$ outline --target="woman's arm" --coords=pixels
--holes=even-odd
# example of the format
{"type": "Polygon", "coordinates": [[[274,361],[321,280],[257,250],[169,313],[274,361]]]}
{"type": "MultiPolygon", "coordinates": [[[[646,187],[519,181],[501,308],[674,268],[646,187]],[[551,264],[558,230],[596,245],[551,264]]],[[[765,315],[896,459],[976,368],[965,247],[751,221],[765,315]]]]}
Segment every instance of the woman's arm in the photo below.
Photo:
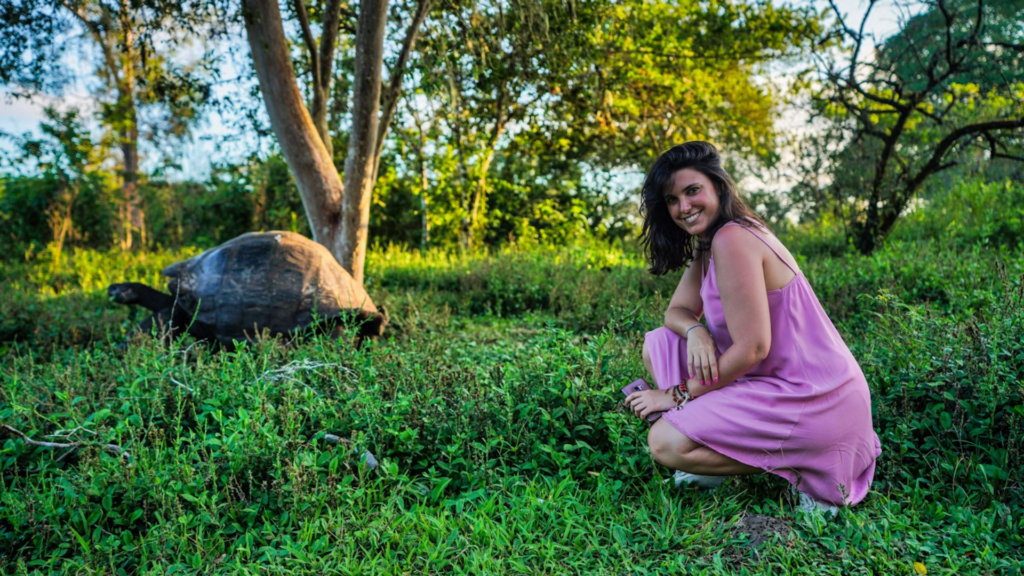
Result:
{"type": "Polygon", "coordinates": [[[697,396],[727,385],[745,374],[765,358],[771,346],[771,327],[764,271],[764,244],[750,233],[737,227],[724,227],[716,234],[712,247],[717,283],[720,292],[727,325],[734,344],[717,360],[718,381],[710,386],[697,386],[687,383],[692,395],[697,396]]]}
{"type": "Polygon", "coordinates": [[[664,317],[664,326],[683,337],[688,328],[698,323],[703,310],[703,303],[700,295],[701,281],[701,263],[697,260],[692,260],[685,270],[670,301],[664,317]]]}
{"type": "Polygon", "coordinates": [[[700,293],[702,281],[702,260],[694,259],[685,271],[665,313],[665,326],[686,339],[687,345],[687,374],[703,384],[710,385],[718,379],[717,354],[717,347],[709,331],[700,325],[699,320],[703,311],[703,303],[700,293]]]}

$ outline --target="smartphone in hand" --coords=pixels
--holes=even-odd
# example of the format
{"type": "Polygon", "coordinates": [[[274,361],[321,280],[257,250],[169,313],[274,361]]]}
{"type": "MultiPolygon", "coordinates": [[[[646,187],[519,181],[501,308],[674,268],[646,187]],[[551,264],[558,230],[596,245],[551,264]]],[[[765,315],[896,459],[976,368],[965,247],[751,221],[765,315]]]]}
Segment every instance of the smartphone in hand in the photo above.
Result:
{"type": "MultiPolygon", "coordinates": [[[[637,379],[622,389],[623,394],[627,396],[631,393],[651,389],[644,379],[637,379]]],[[[653,423],[662,416],[663,412],[653,412],[646,417],[646,419],[649,423],[653,423]]]]}

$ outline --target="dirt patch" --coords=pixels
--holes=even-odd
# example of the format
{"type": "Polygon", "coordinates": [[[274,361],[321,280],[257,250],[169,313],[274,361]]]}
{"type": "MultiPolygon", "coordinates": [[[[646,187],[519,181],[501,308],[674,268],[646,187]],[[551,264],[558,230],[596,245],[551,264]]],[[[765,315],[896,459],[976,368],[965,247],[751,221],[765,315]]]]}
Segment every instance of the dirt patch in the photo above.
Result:
{"type": "Polygon", "coordinates": [[[734,532],[737,536],[745,534],[749,537],[749,541],[748,546],[756,548],[765,542],[771,540],[774,534],[780,534],[784,537],[788,536],[791,530],[787,521],[783,519],[759,514],[746,514],[740,520],[739,524],[734,528],[734,532]]]}

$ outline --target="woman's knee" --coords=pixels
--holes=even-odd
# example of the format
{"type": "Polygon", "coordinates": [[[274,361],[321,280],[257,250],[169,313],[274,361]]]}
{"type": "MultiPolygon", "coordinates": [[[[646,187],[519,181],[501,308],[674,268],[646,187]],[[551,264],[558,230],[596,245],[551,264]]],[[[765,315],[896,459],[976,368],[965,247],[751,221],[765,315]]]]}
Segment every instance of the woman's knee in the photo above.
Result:
{"type": "Polygon", "coordinates": [[[651,340],[660,340],[673,337],[677,338],[679,337],[667,327],[663,326],[650,331],[645,334],[645,348],[651,340]]]}
{"type": "Polygon", "coordinates": [[[677,338],[671,330],[666,327],[660,327],[645,334],[642,350],[642,356],[645,363],[649,364],[652,358],[651,351],[652,344],[657,348],[659,344],[674,336],[677,338]]]}
{"type": "Polygon", "coordinates": [[[652,455],[661,464],[677,463],[685,459],[690,452],[699,445],[673,428],[669,424],[665,423],[660,426],[652,426],[648,436],[648,445],[652,455]],[[673,429],[667,431],[664,426],[673,429]]]}

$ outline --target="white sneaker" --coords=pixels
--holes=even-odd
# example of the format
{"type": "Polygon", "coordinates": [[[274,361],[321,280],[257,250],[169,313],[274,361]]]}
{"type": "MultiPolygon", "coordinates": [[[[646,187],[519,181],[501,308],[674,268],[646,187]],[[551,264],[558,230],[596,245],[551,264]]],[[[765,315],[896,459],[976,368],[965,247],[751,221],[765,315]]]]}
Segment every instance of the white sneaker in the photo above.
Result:
{"type": "Polygon", "coordinates": [[[809,513],[818,512],[826,513],[835,518],[838,512],[838,508],[833,505],[815,500],[806,494],[791,486],[791,493],[795,493],[799,494],[799,502],[798,507],[804,511],[809,513]]]}
{"type": "Polygon", "coordinates": [[[709,476],[693,474],[680,471],[675,471],[673,478],[675,487],[679,487],[684,484],[708,490],[713,490],[722,485],[729,477],[727,476],[709,476]]]}

